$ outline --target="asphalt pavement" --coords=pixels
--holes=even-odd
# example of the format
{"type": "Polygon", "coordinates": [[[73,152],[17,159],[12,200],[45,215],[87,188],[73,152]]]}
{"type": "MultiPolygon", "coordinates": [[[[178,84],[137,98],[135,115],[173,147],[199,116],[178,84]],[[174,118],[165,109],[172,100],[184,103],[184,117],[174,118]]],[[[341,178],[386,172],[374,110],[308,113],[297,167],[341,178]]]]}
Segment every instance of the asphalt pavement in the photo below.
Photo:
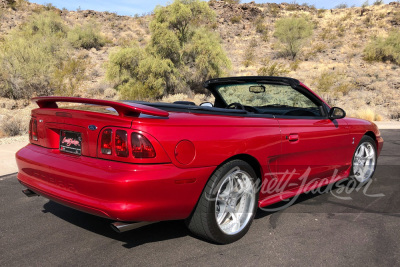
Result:
{"type": "Polygon", "coordinates": [[[22,187],[18,182],[15,175],[0,176],[0,266],[177,266],[239,266],[258,266],[262,265],[281,266],[400,266],[400,130],[381,130],[385,143],[374,178],[370,184],[360,189],[354,188],[352,183],[345,181],[331,190],[325,190],[312,194],[305,194],[298,198],[292,206],[278,211],[265,211],[259,210],[252,226],[246,236],[237,242],[227,245],[216,245],[197,238],[189,233],[182,221],[161,222],[121,234],[114,232],[109,226],[110,221],[70,209],[41,197],[28,198],[21,193],[22,187]]]}

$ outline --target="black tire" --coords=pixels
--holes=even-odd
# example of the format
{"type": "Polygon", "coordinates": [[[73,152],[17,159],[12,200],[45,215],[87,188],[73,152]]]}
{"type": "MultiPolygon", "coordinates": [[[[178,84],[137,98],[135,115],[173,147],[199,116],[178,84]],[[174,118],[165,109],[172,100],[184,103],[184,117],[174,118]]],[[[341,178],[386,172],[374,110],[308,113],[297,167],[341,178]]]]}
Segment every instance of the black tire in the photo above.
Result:
{"type": "MultiPolygon", "coordinates": [[[[364,135],[357,146],[353,155],[352,162],[352,166],[351,170],[350,177],[357,185],[362,185],[367,183],[373,176],[376,169],[377,161],[377,149],[375,140],[369,136],[364,135]],[[360,153],[362,149],[363,145],[365,150],[370,150],[372,154],[371,158],[367,159],[364,161],[364,157],[360,157],[360,153]]],[[[368,158],[366,153],[365,158],[368,158]]]]}
{"type": "Polygon", "coordinates": [[[189,230],[196,235],[210,241],[221,244],[226,244],[234,242],[243,237],[249,229],[254,218],[258,204],[258,191],[255,187],[257,179],[256,173],[249,164],[241,160],[232,160],[219,167],[209,179],[192,214],[185,222],[189,230]],[[228,225],[230,217],[231,218],[230,225],[239,225],[237,232],[227,234],[221,227],[228,225]],[[225,203],[223,210],[225,212],[220,212],[220,200],[216,200],[217,196],[223,198],[225,203]],[[244,193],[239,197],[240,192],[234,192],[233,189],[242,190],[248,189],[250,184],[252,188],[249,192],[244,193]],[[233,207],[240,209],[244,205],[243,209],[250,212],[237,212],[233,207]],[[221,218],[227,218],[222,220],[226,224],[217,222],[217,215],[221,218]],[[242,219],[243,225],[239,226],[242,219]],[[234,199],[232,202],[231,195],[234,199]],[[243,186],[246,182],[247,186],[243,186]],[[233,197],[235,193],[237,197],[233,197]],[[226,193],[231,191],[231,194],[226,193]],[[231,209],[229,213],[228,209],[231,209]]]}

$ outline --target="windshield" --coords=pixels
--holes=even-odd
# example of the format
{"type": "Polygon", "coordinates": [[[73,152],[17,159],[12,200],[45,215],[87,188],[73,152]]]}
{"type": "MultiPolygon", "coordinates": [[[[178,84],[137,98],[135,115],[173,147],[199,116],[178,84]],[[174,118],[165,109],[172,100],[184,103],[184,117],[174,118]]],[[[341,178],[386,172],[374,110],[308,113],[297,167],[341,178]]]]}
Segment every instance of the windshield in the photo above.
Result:
{"type": "Polygon", "coordinates": [[[315,108],[318,106],[304,95],[288,85],[270,84],[246,83],[245,84],[221,85],[216,88],[228,106],[230,103],[239,103],[245,106],[257,107],[274,106],[281,106],[303,108],[315,108]]]}

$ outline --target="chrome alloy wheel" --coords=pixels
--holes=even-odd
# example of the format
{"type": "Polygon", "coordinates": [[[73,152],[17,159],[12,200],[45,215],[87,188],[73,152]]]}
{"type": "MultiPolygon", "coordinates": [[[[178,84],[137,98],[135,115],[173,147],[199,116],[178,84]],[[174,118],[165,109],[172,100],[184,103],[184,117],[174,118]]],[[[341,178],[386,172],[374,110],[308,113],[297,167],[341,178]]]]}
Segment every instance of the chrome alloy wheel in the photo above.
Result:
{"type": "Polygon", "coordinates": [[[224,178],[218,190],[215,203],[215,215],[218,226],[225,234],[230,235],[236,234],[246,227],[253,215],[256,196],[252,180],[249,174],[237,167],[229,172],[224,178]]]}
{"type": "Polygon", "coordinates": [[[376,159],[376,155],[375,150],[371,143],[367,142],[364,142],[358,147],[354,155],[353,162],[353,170],[354,176],[357,181],[361,183],[367,181],[372,175],[375,169],[376,159]]]}

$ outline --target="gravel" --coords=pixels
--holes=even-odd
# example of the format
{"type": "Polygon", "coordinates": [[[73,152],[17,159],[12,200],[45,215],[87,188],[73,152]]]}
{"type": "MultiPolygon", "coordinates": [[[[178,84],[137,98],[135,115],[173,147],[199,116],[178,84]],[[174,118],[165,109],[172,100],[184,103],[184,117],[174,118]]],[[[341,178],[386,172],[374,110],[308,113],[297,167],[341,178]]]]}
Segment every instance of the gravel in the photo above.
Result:
{"type": "Polygon", "coordinates": [[[11,137],[0,138],[0,145],[16,143],[20,142],[24,142],[24,141],[28,142],[29,138],[28,135],[23,135],[19,136],[15,136],[11,137]]]}

